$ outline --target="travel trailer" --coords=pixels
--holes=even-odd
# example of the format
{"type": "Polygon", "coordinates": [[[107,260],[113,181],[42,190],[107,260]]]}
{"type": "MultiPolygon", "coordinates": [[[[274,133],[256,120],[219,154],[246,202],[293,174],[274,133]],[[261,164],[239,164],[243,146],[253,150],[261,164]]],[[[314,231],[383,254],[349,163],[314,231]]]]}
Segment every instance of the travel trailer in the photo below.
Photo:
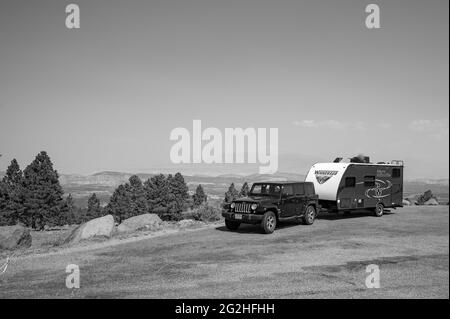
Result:
{"type": "Polygon", "coordinates": [[[319,198],[319,202],[322,207],[330,212],[337,212],[341,211],[348,212],[352,210],[368,209],[373,210],[376,216],[382,216],[385,208],[391,208],[402,207],[403,193],[403,171],[404,165],[403,161],[395,160],[388,163],[383,162],[377,163],[370,163],[368,157],[354,157],[348,162],[343,162],[341,158],[337,158],[331,163],[317,163],[312,166],[306,177],[306,181],[314,183],[315,191],[319,198]]]}

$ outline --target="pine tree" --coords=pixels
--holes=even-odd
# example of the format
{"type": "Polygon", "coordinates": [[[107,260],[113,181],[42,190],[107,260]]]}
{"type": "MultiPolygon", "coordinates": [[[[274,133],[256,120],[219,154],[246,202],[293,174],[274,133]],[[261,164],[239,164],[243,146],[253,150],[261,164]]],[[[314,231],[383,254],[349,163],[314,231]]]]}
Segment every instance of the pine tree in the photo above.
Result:
{"type": "Polygon", "coordinates": [[[250,191],[250,190],[249,186],[247,182],[245,182],[242,186],[242,187],[239,193],[239,197],[247,197],[250,191]]]}
{"type": "Polygon", "coordinates": [[[131,206],[129,210],[129,215],[127,218],[148,213],[148,206],[145,189],[141,180],[137,175],[134,175],[129,178],[129,193],[131,197],[131,206]]]}
{"type": "Polygon", "coordinates": [[[101,216],[101,211],[100,200],[97,198],[96,193],[93,193],[89,198],[88,200],[87,215],[88,218],[91,219],[97,218],[101,216]]]}
{"type": "Polygon", "coordinates": [[[5,226],[10,224],[8,213],[6,210],[8,204],[9,198],[7,188],[5,183],[1,180],[0,181],[0,226],[5,226]]]}
{"type": "Polygon", "coordinates": [[[68,225],[76,224],[80,221],[76,214],[77,212],[73,198],[71,194],[69,194],[64,200],[62,206],[60,214],[60,220],[59,224],[61,225],[70,224],[68,225]]]}
{"type": "Polygon", "coordinates": [[[167,204],[169,217],[167,217],[171,220],[178,220],[182,219],[181,212],[187,207],[189,196],[187,183],[186,185],[184,178],[180,173],[176,173],[175,176],[169,175],[167,179],[168,186],[169,190],[169,199],[167,204]]]}
{"type": "Polygon", "coordinates": [[[15,224],[19,222],[23,222],[24,216],[24,199],[25,191],[23,183],[23,173],[20,169],[18,162],[14,158],[8,167],[5,175],[3,179],[4,188],[6,191],[7,201],[4,214],[4,218],[6,219],[8,224],[15,224]]]}
{"type": "Polygon", "coordinates": [[[131,198],[128,191],[129,185],[125,184],[126,185],[120,185],[117,187],[112,195],[108,204],[105,208],[105,214],[111,214],[119,223],[123,220],[127,213],[131,205],[131,198]]]}
{"type": "Polygon", "coordinates": [[[168,208],[167,206],[170,199],[169,188],[168,182],[166,178],[163,174],[159,174],[154,176],[146,181],[144,184],[148,206],[149,211],[158,214],[161,218],[165,218],[168,212],[168,208]]]}
{"type": "Polygon", "coordinates": [[[46,225],[52,226],[58,224],[60,217],[60,213],[63,202],[63,191],[58,179],[58,175],[57,171],[53,169],[53,165],[49,157],[44,150],[37,155],[35,159],[24,171],[24,185],[25,189],[24,196],[24,215],[21,221],[25,223],[28,227],[41,230],[46,225]]]}
{"type": "Polygon", "coordinates": [[[199,206],[203,203],[207,201],[207,196],[204,191],[203,187],[199,184],[196,189],[195,193],[193,196],[194,207],[198,207],[199,206]]]}
{"type": "Polygon", "coordinates": [[[225,200],[224,198],[225,203],[230,203],[239,196],[239,194],[235,187],[234,183],[232,183],[229,187],[227,192],[225,194],[225,200]]]}

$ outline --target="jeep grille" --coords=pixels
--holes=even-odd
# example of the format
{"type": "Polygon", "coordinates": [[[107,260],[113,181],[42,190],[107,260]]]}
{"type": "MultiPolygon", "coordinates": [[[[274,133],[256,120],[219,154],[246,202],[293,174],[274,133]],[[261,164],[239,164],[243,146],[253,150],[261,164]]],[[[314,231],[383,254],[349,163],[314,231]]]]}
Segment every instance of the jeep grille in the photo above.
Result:
{"type": "Polygon", "coordinates": [[[235,206],[234,211],[238,213],[250,213],[251,209],[251,203],[236,203],[235,206]]]}

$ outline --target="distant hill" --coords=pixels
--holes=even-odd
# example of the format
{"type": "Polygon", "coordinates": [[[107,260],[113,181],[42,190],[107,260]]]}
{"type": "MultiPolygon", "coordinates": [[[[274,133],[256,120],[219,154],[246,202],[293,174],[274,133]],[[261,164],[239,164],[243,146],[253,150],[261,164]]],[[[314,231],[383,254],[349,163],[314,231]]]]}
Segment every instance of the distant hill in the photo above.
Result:
{"type": "MultiPolygon", "coordinates": [[[[82,206],[86,205],[88,197],[95,192],[100,199],[103,205],[109,201],[109,198],[117,186],[126,182],[133,175],[132,173],[109,171],[104,171],[90,175],[68,174],[60,174],[60,182],[64,189],[66,195],[70,193],[74,197],[76,204],[82,206]]],[[[184,176],[189,188],[190,192],[194,191],[198,184],[202,184],[206,192],[211,199],[222,199],[227,189],[231,183],[235,184],[238,189],[245,182],[251,183],[265,181],[303,181],[305,176],[300,174],[280,172],[272,175],[251,174],[251,175],[226,174],[215,176],[202,175],[184,176]]],[[[449,179],[412,179],[404,181],[404,193],[405,197],[410,195],[422,193],[429,189],[435,194],[442,203],[447,203],[449,200],[449,179]]],[[[138,175],[143,182],[156,174],[138,173],[138,175]]],[[[5,172],[0,171],[0,179],[4,176],[5,172]]]]}

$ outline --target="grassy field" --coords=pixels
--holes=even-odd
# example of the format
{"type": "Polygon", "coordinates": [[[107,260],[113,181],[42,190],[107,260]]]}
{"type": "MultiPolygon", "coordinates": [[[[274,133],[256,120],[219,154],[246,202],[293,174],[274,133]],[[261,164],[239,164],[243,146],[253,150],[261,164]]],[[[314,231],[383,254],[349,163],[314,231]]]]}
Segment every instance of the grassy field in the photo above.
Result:
{"type": "Polygon", "coordinates": [[[292,223],[283,224],[271,235],[263,235],[256,226],[242,226],[238,231],[230,232],[222,225],[194,231],[179,232],[151,238],[135,239],[130,242],[117,241],[109,245],[86,247],[81,250],[65,249],[56,253],[21,257],[13,260],[7,272],[0,277],[0,298],[127,298],[131,297],[152,298],[331,298],[449,298],[449,206],[425,207],[404,207],[378,218],[364,212],[354,214],[348,217],[329,215],[321,215],[311,227],[292,223]],[[81,289],[71,290],[65,287],[65,269],[68,264],[76,264],[80,266],[81,289]],[[370,264],[377,264],[380,269],[381,288],[377,289],[366,289],[366,266],[370,264]]]}

